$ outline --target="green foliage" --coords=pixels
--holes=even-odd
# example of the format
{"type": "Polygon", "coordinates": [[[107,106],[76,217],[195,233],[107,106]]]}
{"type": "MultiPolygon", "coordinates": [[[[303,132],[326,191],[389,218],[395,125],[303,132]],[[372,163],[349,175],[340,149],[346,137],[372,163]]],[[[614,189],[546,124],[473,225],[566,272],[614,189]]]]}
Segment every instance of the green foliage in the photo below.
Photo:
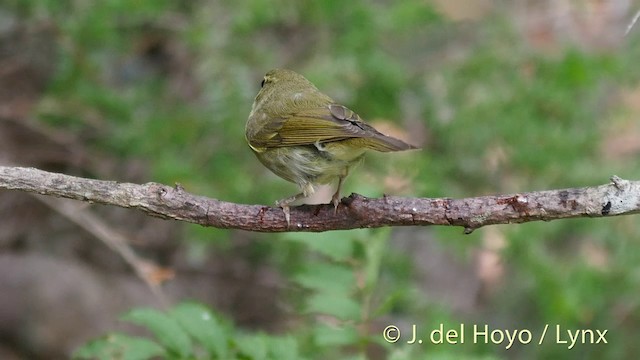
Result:
{"type": "Polygon", "coordinates": [[[91,342],[76,351],[73,357],[79,359],[95,359],[106,360],[115,359],[130,360],[147,359],[155,357],[166,356],[167,354],[165,349],[157,343],[147,339],[135,337],[125,334],[115,333],[106,336],[102,339],[91,342]]]}
{"type": "Polygon", "coordinates": [[[167,316],[157,311],[149,309],[140,309],[132,311],[122,319],[148,328],[166,348],[168,353],[177,358],[183,358],[190,355],[191,343],[190,338],[174,317],[167,316]]]}
{"type": "Polygon", "coordinates": [[[219,358],[224,359],[229,356],[229,349],[226,347],[229,340],[222,325],[216,317],[212,316],[211,312],[203,306],[192,304],[183,304],[176,307],[171,311],[171,315],[177,320],[182,328],[193,338],[202,345],[210,356],[216,356],[219,358]]]}
{"type": "Polygon", "coordinates": [[[183,303],[165,312],[149,309],[134,309],[121,319],[144,327],[153,335],[153,339],[140,338],[124,334],[112,334],[86,344],[75,352],[74,359],[146,359],[158,356],[164,359],[284,359],[300,359],[296,340],[288,336],[281,337],[245,333],[232,327],[230,323],[222,320],[203,305],[192,303],[183,303]]]}

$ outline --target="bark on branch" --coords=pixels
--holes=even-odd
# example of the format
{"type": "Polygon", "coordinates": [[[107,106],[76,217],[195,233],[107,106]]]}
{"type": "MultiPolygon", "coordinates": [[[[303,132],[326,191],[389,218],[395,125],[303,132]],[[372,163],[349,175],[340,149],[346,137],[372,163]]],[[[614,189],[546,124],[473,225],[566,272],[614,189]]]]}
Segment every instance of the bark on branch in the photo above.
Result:
{"type": "Polygon", "coordinates": [[[368,198],[355,194],[343,199],[335,214],[333,205],[305,205],[291,208],[291,226],[288,228],[281,209],[276,207],[236,204],[191,194],[179,186],[172,187],[156,183],[136,184],[82,178],[30,168],[0,166],[0,189],[16,190],[141,210],[152,216],[189,222],[207,226],[265,232],[303,231],[316,232],[335,230],[389,226],[415,226],[438,225],[462,226],[467,233],[486,225],[581,217],[601,217],[640,213],[640,182],[624,180],[613,175],[609,184],[591,187],[551,190],[505,195],[486,196],[460,199],[440,198],[407,198],[388,196],[381,198],[368,198]]]}

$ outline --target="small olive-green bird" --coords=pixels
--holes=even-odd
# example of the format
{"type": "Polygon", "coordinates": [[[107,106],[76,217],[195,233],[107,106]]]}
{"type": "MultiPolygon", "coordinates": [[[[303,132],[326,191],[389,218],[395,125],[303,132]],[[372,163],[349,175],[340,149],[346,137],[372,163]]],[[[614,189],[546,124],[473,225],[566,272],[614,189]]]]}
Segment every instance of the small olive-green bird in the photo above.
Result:
{"type": "Polygon", "coordinates": [[[265,75],[252,107],[246,126],[246,140],[258,159],[270,170],[284,179],[298,185],[302,189],[300,193],[276,202],[284,211],[286,222],[290,224],[289,205],[295,201],[313,194],[317,185],[328,184],[337,179],[338,187],[331,200],[336,210],[340,201],[340,193],[343,182],[351,167],[359,163],[367,149],[385,152],[408,150],[417,148],[400,140],[383,134],[364,122],[358,115],[321,92],[303,76],[293,71],[284,69],[273,69],[265,75]]]}

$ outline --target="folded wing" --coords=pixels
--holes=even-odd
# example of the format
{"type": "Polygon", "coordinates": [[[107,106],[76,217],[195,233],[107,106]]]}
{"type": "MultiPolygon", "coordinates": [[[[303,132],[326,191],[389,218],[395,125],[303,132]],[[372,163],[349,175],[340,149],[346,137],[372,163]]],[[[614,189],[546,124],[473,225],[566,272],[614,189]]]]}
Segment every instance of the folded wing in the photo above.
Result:
{"type": "Polygon", "coordinates": [[[271,122],[262,131],[265,136],[260,136],[261,140],[257,146],[269,148],[274,147],[312,145],[318,143],[325,143],[357,138],[362,139],[362,146],[375,150],[383,152],[415,149],[415,147],[395,138],[380,133],[376,129],[362,121],[358,115],[344,106],[335,104],[330,104],[323,107],[307,109],[271,122]]]}

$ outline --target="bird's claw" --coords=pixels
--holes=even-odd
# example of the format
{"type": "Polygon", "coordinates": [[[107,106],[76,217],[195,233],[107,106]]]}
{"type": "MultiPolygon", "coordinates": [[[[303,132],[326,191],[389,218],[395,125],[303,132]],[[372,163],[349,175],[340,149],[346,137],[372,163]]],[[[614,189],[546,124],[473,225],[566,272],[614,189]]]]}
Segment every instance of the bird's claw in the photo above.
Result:
{"type": "Polygon", "coordinates": [[[339,195],[335,194],[334,195],[332,198],[332,203],[334,206],[334,215],[337,214],[337,209],[340,203],[340,199],[339,195]]]}
{"type": "Polygon", "coordinates": [[[290,228],[290,208],[288,204],[284,201],[277,201],[275,206],[279,206],[282,210],[284,214],[287,225],[287,228],[290,228]]]}
{"type": "Polygon", "coordinates": [[[285,218],[287,224],[287,228],[290,228],[290,210],[289,206],[283,206],[282,208],[285,218]]]}

